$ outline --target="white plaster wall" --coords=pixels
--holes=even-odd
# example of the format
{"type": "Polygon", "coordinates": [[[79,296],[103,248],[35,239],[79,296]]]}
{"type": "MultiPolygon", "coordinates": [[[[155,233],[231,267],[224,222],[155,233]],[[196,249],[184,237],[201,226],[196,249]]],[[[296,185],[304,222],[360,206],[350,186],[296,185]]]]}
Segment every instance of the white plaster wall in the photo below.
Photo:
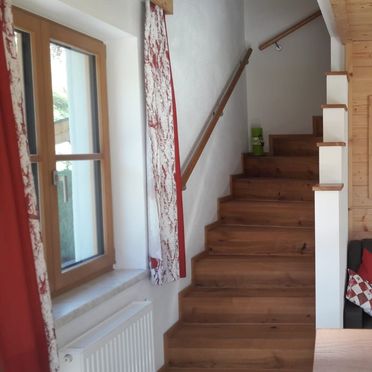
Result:
{"type": "Polygon", "coordinates": [[[248,118],[249,128],[253,126],[262,126],[265,134],[265,146],[268,151],[267,134],[281,134],[312,133],[312,115],[321,115],[320,105],[326,101],[326,87],[325,74],[330,68],[330,38],[323,20],[319,18],[282,40],[280,44],[283,48],[281,52],[276,51],[274,45],[263,51],[257,50],[260,44],[318,9],[317,0],[245,0],[245,30],[247,44],[252,46],[254,50],[247,72],[248,118]]]}
{"type": "MultiPolygon", "coordinates": [[[[243,1],[217,0],[174,0],[175,14],[167,19],[170,46],[177,104],[180,143],[181,163],[184,162],[222,91],[245,50],[243,1]]],[[[245,80],[243,75],[232,97],[187,185],[187,190],[183,193],[184,199],[185,232],[188,261],[188,272],[190,272],[190,258],[204,249],[204,226],[216,219],[217,198],[227,194],[229,190],[229,176],[241,170],[241,153],[247,150],[248,145],[246,107],[246,91],[245,80]]]]}
{"type": "MultiPolygon", "coordinates": [[[[143,3],[139,0],[47,0],[15,0],[15,4],[107,42],[108,68],[108,82],[112,167],[115,239],[117,266],[121,268],[146,268],[147,260],[144,137],[144,122],[142,37],[143,19],[143,3]]],[[[154,302],[154,311],[156,368],[163,364],[163,333],[178,320],[178,292],[190,283],[190,259],[204,249],[204,226],[214,221],[217,214],[217,198],[227,193],[229,189],[229,175],[240,171],[240,154],[247,149],[247,109],[246,84],[243,76],[224,113],[184,193],[184,207],[188,277],[181,281],[159,288],[152,286],[149,280],[145,280],[61,329],[57,329],[59,345],[63,346],[79,334],[129,302],[147,298],[154,302]]],[[[175,14],[167,19],[175,87],[177,100],[181,162],[183,162],[203,126],[212,108],[245,48],[243,0],[174,0],[175,14]]]]}

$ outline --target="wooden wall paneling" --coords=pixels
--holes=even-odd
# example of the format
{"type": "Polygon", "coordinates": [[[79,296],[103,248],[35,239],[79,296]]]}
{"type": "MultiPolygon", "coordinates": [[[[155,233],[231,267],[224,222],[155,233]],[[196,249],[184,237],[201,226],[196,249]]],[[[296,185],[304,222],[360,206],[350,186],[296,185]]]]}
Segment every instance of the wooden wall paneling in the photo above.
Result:
{"type": "Polygon", "coordinates": [[[357,186],[367,186],[368,184],[368,163],[366,162],[354,162],[351,173],[350,171],[349,171],[352,178],[352,187],[357,186]]]}
{"type": "Polygon", "coordinates": [[[173,15],[173,0],[151,0],[151,2],[161,7],[165,12],[165,14],[171,15],[172,13],[173,15]]]}
{"type": "Polygon", "coordinates": [[[353,44],[349,42],[346,46],[345,51],[346,51],[345,56],[346,69],[349,75],[348,98],[348,133],[349,137],[348,148],[348,186],[348,200],[349,206],[348,210],[349,212],[348,216],[349,226],[349,237],[351,236],[353,229],[353,215],[352,211],[353,199],[352,171],[353,167],[352,158],[353,142],[352,140],[353,130],[352,120],[354,115],[353,106],[352,82],[353,72],[353,61],[352,57],[353,49],[353,44]]]}
{"type": "Polygon", "coordinates": [[[345,44],[351,41],[360,40],[372,40],[372,11],[371,2],[367,0],[331,0],[331,3],[336,22],[336,26],[343,44],[345,44]]]}
{"type": "Polygon", "coordinates": [[[372,199],[369,198],[368,193],[368,185],[363,185],[361,186],[357,185],[353,185],[353,206],[356,208],[371,208],[372,210],[372,199]]]}
{"type": "MultiPolygon", "coordinates": [[[[368,98],[368,192],[369,198],[372,198],[372,95],[369,95],[368,98]]],[[[366,133],[367,135],[367,130],[366,133]]]]}
{"type": "Polygon", "coordinates": [[[346,0],[331,0],[331,4],[335,18],[336,22],[336,26],[342,42],[345,44],[348,40],[350,36],[349,23],[346,2],[346,0]]]}
{"type": "Polygon", "coordinates": [[[349,139],[349,217],[350,239],[372,238],[372,93],[372,41],[356,41],[348,44],[346,49],[347,63],[347,67],[351,77],[351,81],[349,89],[349,139]]]}
{"type": "Polygon", "coordinates": [[[353,208],[353,239],[358,236],[358,239],[365,238],[371,238],[372,234],[372,209],[367,207],[363,207],[359,208],[353,208]]]}

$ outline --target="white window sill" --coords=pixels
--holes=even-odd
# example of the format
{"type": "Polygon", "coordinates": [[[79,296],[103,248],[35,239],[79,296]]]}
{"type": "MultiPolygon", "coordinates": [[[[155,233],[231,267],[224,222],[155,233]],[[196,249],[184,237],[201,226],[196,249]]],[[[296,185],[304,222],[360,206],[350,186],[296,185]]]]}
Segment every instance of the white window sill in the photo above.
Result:
{"type": "Polygon", "coordinates": [[[57,328],[61,327],[99,305],[144,279],[148,277],[148,272],[144,270],[114,270],[95,279],[79,287],[57,297],[53,301],[53,311],[55,326],[57,328]]]}

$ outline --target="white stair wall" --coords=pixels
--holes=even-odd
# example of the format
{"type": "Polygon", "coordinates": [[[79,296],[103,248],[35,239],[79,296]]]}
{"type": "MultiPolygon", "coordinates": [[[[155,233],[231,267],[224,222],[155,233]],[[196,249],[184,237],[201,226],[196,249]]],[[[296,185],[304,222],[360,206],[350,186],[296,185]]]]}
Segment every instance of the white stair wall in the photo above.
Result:
{"type": "Polygon", "coordinates": [[[344,104],[348,105],[348,79],[347,75],[327,75],[327,104],[344,104]]]}
{"type": "MultiPolygon", "coordinates": [[[[315,233],[316,255],[316,328],[343,328],[343,317],[344,295],[346,268],[346,260],[348,237],[348,111],[343,107],[324,107],[323,112],[323,142],[343,142],[346,146],[323,146],[319,148],[319,170],[320,184],[343,184],[344,186],[341,191],[315,191],[315,233]]],[[[348,82],[347,75],[327,75],[327,105],[333,105],[337,104],[348,105],[348,82]]]]}
{"type": "Polygon", "coordinates": [[[348,122],[347,118],[348,112],[343,108],[325,108],[323,111],[323,122],[327,124],[323,125],[323,133],[324,141],[328,142],[341,142],[345,141],[348,137],[348,128],[347,126],[348,122]]]}

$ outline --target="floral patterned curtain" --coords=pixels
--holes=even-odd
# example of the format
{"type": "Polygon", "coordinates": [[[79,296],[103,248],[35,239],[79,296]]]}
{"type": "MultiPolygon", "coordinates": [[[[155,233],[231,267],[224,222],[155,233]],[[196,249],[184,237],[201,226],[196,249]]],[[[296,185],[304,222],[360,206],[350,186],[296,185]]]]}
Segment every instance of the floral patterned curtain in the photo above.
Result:
{"type": "Polygon", "coordinates": [[[185,251],[182,200],[182,186],[179,153],[176,108],[167,34],[164,11],[157,5],[147,2],[146,7],[144,50],[145,89],[146,99],[147,139],[147,162],[149,245],[150,267],[154,284],[161,285],[174,281],[186,275],[185,264],[185,251]]]}
{"type": "Polygon", "coordinates": [[[23,107],[23,97],[19,66],[17,58],[10,0],[0,0],[0,25],[3,37],[0,43],[0,246],[0,369],[9,372],[34,371],[58,371],[57,348],[53,323],[51,301],[41,238],[39,219],[29,153],[23,107]]]}

